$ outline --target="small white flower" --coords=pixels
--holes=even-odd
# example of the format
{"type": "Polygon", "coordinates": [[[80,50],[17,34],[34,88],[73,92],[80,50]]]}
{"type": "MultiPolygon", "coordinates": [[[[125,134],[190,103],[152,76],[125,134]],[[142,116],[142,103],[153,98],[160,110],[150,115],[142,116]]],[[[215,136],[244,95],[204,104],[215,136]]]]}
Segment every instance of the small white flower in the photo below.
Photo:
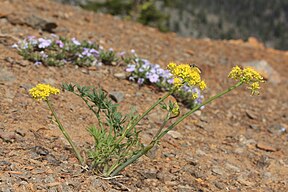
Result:
{"type": "Polygon", "coordinates": [[[18,45],[15,43],[10,47],[18,49],[18,45]]]}

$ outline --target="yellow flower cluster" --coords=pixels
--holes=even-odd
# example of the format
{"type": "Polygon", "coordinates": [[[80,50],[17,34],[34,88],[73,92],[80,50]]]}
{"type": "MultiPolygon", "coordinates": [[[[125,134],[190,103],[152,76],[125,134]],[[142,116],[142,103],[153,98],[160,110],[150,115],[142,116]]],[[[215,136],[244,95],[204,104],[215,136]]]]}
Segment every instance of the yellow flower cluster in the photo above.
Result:
{"type": "Polygon", "coordinates": [[[38,84],[37,86],[29,90],[30,95],[35,99],[38,100],[47,100],[47,98],[50,94],[54,94],[55,95],[60,93],[60,90],[51,86],[47,84],[38,84]]]}
{"type": "Polygon", "coordinates": [[[180,64],[178,65],[172,62],[168,64],[168,68],[170,71],[174,78],[174,84],[175,88],[179,88],[186,83],[190,86],[197,86],[202,90],[204,90],[206,87],[206,83],[202,80],[201,79],[201,75],[200,77],[201,71],[196,67],[192,67],[188,64],[180,64]]]}
{"type": "Polygon", "coordinates": [[[252,95],[257,94],[259,94],[260,84],[260,83],[264,82],[263,77],[256,71],[250,67],[249,67],[242,69],[240,67],[236,66],[237,67],[233,67],[231,71],[228,76],[228,77],[245,83],[249,85],[248,88],[249,89],[251,90],[252,95]]]}

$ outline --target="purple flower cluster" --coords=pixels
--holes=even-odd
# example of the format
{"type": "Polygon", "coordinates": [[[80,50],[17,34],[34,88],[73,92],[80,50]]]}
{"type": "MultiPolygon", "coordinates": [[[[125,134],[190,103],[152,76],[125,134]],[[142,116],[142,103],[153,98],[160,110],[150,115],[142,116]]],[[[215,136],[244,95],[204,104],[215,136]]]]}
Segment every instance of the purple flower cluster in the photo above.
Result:
{"type": "Polygon", "coordinates": [[[48,39],[40,38],[38,40],[38,47],[43,49],[48,47],[52,44],[52,40],[48,39]]]}
{"type": "Polygon", "coordinates": [[[82,44],[75,38],[72,38],[71,40],[74,45],[79,46],[82,44]]]}
{"type": "Polygon", "coordinates": [[[52,40],[48,39],[41,38],[37,39],[33,36],[28,36],[26,40],[25,38],[23,41],[18,42],[18,44],[14,44],[13,43],[12,48],[22,49],[26,49],[31,48],[35,46],[36,48],[36,46],[41,49],[47,48],[48,47],[52,44],[52,40]]]}
{"type": "Polygon", "coordinates": [[[182,93],[189,95],[189,97],[192,95],[196,94],[198,97],[194,100],[194,104],[201,104],[203,101],[204,97],[201,93],[201,90],[200,89],[196,87],[192,87],[186,84],[185,84],[181,87],[180,92],[184,92],[182,93]]]}
{"type": "MultiPolygon", "coordinates": [[[[152,64],[149,60],[140,58],[136,55],[135,51],[133,51],[133,53],[136,57],[131,64],[127,64],[126,72],[130,73],[128,80],[136,82],[140,85],[147,83],[149,84],[153,84],[162,89],[167,90],[171,90],[173,87],[173,76],[170,72],[170,71],[162,68],[157,64],[152,64]]],[[[201,93],[200,89],[196,87],[192,87],[185,84],[174,94],[178,97],[180,97],[180,100],[185,100],[186,102],[184,103],[189,103],[189,106],[193,106],[196,105],[201,104],[204,97],[201,93]],[[197,99],[193,99],[193,95],[197,95],[197,99]]]]}
{"type": "Polygon", "coordinates": [[[81,66],[93,66],[91,65],[100,66],[104,60],[107,64],[108,63],[115,60],[114,57],[115,57],[114,50],[111,48],[106,52],[99,46],[89,41],[80,42],[76,38],[68,39],[63,38],[56,35],[51,35],[51,38],[37,38],[33,36],[30,36],[14,45],[11,47],[18,49],[19,54],[20,54],[25,58],[29,60],[33,61],[38,65],[42,64],[47,65],[51,65],[58,66],[66,64],[68,62],[81,66]]]}
{"type": "MultiPolygon", "coordinates": [[[[17,49],[20,55],[21,55],[26,59],[33,61],[35,65],[39,65],[43,64],[46,65],[59,66],[64,65],[68,62],[80,66],[100,66],[103,64],[114,64],[118,62],[123,62],[127,64],[126,72],[130,73],[129,80],[136,82],[140,85],[147,84],[155,85],[162,90],[171,90],[173,86],[173,76],[169,70],[161,68],[159,64],[152,64],[149,60],[138,57],[138,56],[133,48],[130,52],[121,52],[117,53],[111,48],[106,51],[100,46],[88,41],[79,42],[76,38],[68,39],[60,37],[56,35],[51,35],[51,38],[37,38],[33,36],[30,36],[14,45],[12,47],[17,49]]],[[[203,96],[198,88],[194,87],[190,87],[187,85],[183,85],[181,89],[174,94],[182,100],[190,100],[197,95],[197,98],[192,100],[193,105],[199,104],[203,101],[203,96]]]]}
{"type": "Polygon", "coordinates": [[[167,70],[162,69],[159,64],[150,64],[149,60],[138,58],[136,58],[134,64],[129,64],[126,69],[126,72],[130,72],[131,74],[129,78],[129,80],[133,81],[137,81],[138,84],[149,83],[153,83],[157,84],[161,87],[161,84],[171,83],[172,74],[167,70]]]}
{"type": "Polygon", "coordinates": [[[99,56],[99,51],[98,51],[93,48],[88,48],[84,47],[82,53],[80,54],[79,55],[80,58],[87,57],[92,57],[90,56],[97,57],[99,56]]]}
{"type": "Polygon", "coordinates": [[[60,40],[56,40],[55,44],[56,43],[60,48],[63,48],[64,47],[64,43],[60,40]]]}

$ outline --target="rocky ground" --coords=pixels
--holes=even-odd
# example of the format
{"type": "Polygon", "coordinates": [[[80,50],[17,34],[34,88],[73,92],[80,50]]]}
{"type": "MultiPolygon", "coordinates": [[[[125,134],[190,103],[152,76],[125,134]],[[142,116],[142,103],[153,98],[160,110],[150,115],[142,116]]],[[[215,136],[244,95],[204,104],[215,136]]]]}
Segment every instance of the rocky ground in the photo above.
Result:
{"type": "MultiPolygon", "coordinates": [[[[227,191],[231,192],[244,191],[264,191],[270,192],[288,191],[288,104],[287,99],[288,89],[288,52],[266,49],[262,44],[251,38],[249,42],[235,41],[214,41],[207,39],[199,40],[179,37],[172,33],[164,34],[152,28],[145,27],[139,24],[120,20],[111,16],[84,11],[79,8],[59,4],[45,0],[40,1],[30,0],[0,0],[0,123],[0,191],[6,192],[15,191],[154,191],[227,191]],[[44,103],[36,102],[30,98],[27,91],[37,83],[48,83],[59,88],[62,82],[69,82],[102,87],[109,92],[116,92],[122,94],[121,110],[125,111],[134,105],[140,114],[154,101],[164,94],[148,86],[139,87],[138,85],[116,75],[124,71],[123,66],[103,66],[99,68],[76,68],[71,65],[59,68],[53,67],[36,66],[32,63],[23,59],[10,45],[30,35],[40,37],[52,33],[67,37],[75,37],[82,40],[91,40],[97,42],[107,49],[111,47],[118,51],[128,51],[134,48],[140,56],[165,67],[169,61],[196,63],[202,70],[203,76],[209,87],[205,94],[207,98],[234,83],[226,77],[233,65],[255,65],[268,80],[261,89],[260,96],[252,96],[244,87],[234,91],[209,105],[184,121],[172,132],[164,137],[159,146],[149,154],[125,169],[118,178],[103,179],[89,171],[85,171],[77,164],[77,160],[55,124],[51,120],[51,115],[44,103]]],[[[79,99],[68,93],[62,93],[52,99],[61,119],[78,146],[89,146],[93,141],[86,130],[87,126],[96,122],[91,113],[79,99]]],[[[148,142],[160,121],[161,110],[155,110],[138,126],[142,130],[141,137],[144,142],[148,142]]],[[[181,110],[188,111],[182,105],[181,110]]]]}

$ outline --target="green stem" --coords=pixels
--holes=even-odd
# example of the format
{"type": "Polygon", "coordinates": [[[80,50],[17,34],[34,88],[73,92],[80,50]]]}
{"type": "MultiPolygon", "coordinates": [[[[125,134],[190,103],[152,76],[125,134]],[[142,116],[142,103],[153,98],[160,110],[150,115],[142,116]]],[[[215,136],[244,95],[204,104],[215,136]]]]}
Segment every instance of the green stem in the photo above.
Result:
{"type": "Polygon", "coordinates": [[[170,112],[168,112],[168,115],[167,113],[166,117],[163,122],[161,126],[157,132],[154,136],[152,140],[152,142],[157,140],[158,136],[161,132],[169,120],[170,118],[170,112]]]}
{"type": "Polygon", "coordinates": [[[71,138],[61,123],[57,115],[48,99],[47,98],[46,102],[48,105],[48,106],[52,113],[55,118],[56,122],[57,122],[58,126],[65,137],[71,146],[76,155],[77,159],[78,159],[81,165],[83,165],[84,162],[83,159],[74,143],[73,142],[71,138]]]}
{"type": "Polygon", "coordinates": [[[145,117],[150,111],[156,107],[159,103],[163,101],[170,95],[174,92],[174,88],[172,91],[170,91],[161,98],[160,98],[147,110],[138,118],[139,119],[135,121],[131,126],[131,128],[135,127],[139,122],[139,121],[145,117]]]}
{"type": "MultiPolygon", "coordinates": [[[[147,146],[137,154],[132,157],[115,169],[110,175],[110,176],[114,176],[116,175],[127,166],[134,162],[135,161],[140,157],[148,152],[155,144],[156,143],[154,138],[156,138],[156,137],[160,132],[158,131],[156,135],[154,137],[150,144],[147,146]]],[[[153,105],[140,116],[129,128],[130,129],[136,126],[139,122],[142,119],[153,109],[161,102],[163,101],[170,95],[175,91],[173,90],[166,94],[161,98],[156,101],[153,105]]],[[[168,122],[166,120],[162,125],[160,129],[159,130],[161,131],[166,123],[168,122]]],[[[168,119],[169,121],[169,118],[168,119]]]]}
{"type": "Polygon", "coordinates": [[[151,142],[151,143],[137,154],[132,157],[118,167],[109,175],[112,177],[116,175],[126,167],[135,161],[143,155],[147,153],[155,144],[155,142],[151,142]]]}
{"type": "Polygon", "coordinates": [[[88,107],[96,116],[98,121],[98,126],[99,124],[100,128],[103,128],[103,126],[100,115],[99,114],[100,109],[98,106],[98,111],[95,111],[91,105],[89,103],[87,99],[86,99],[82,96],[81,95],[74,92],[73,92],[74,94],[82,98],[82,99],[88,107]]]}
{"type": "Polygon", "coordinates": [[[222,96],[236,88],[242,85],[244,83],[241,81],[239,82],[233,86],[230,87],[222,92],[219,93],[212,97],[211,97],[202,103],[203,104],[198,105],[186,113],[182,116],[180,117],[171,125],[164,131],[161,133],[157,139],[158,140],[160,139],[167,133],[182,121],[193,113],[198,110],[203,106],[207,105],[208,104],[214,100],[222,96]]]}
{"type": "Polygon", "coordinates": [[[120,164],[116,163],[115,164],[111,166],[107,172],[106,172],[104,176],[107,177],[108,177],[115,168],[118,168],[116,167],[120,164]]]}
{"type": "MultiPolygon", "coordinates": [[[[171,125],[164,131],[155,139],[152,140],[150,144],[137,154],[118,167],[112,172],[110,176],[114,176],[116,175],[126,167],[135,161],[143,155],[147,153],[150,149],[154,147],[155,143],[159,140],[167,133],[182,121],[194,112],[201,108],[203,106],[222,96],[227,93],[240,86],[244,83],[242,82],[241,81],[234,85],[235,86],[230,87],[222,92],[212,97],[211,97],[200,105],[197,106],[192,109],[188,112],[184,114],[184,115],[180,117],[171,125]]],[[[167,93],[163,98],[160,99],[161,101],[158,100],[150,109],[152,109],[150,111],[157,105],[162,101],[165,99],[164,97],[166,96],[166,98],[168,97],[171,92],[169,93],[167,93]]],[[[146,113],[145,111],[144,115],[148,114],[148,112],[146,113]]],[[[142,118],[145,116],[141,115],[143,116],[142,118]]]]}
{"type": "Polygon", "coordinates": [[[159,99],[146,111],[136,120],[135,121],[134,123],[130,124],[129,123],[125,130],[121,137],[120,137],[116,143],[117,146],[125,137],[127,132],[129,131],[136,126],[139,122],[144,117],[153,109],[161,102],[167,98],[168,96],[172,94],[174,90],[173,90],[169,92],[161,98],[159,99]]]}

